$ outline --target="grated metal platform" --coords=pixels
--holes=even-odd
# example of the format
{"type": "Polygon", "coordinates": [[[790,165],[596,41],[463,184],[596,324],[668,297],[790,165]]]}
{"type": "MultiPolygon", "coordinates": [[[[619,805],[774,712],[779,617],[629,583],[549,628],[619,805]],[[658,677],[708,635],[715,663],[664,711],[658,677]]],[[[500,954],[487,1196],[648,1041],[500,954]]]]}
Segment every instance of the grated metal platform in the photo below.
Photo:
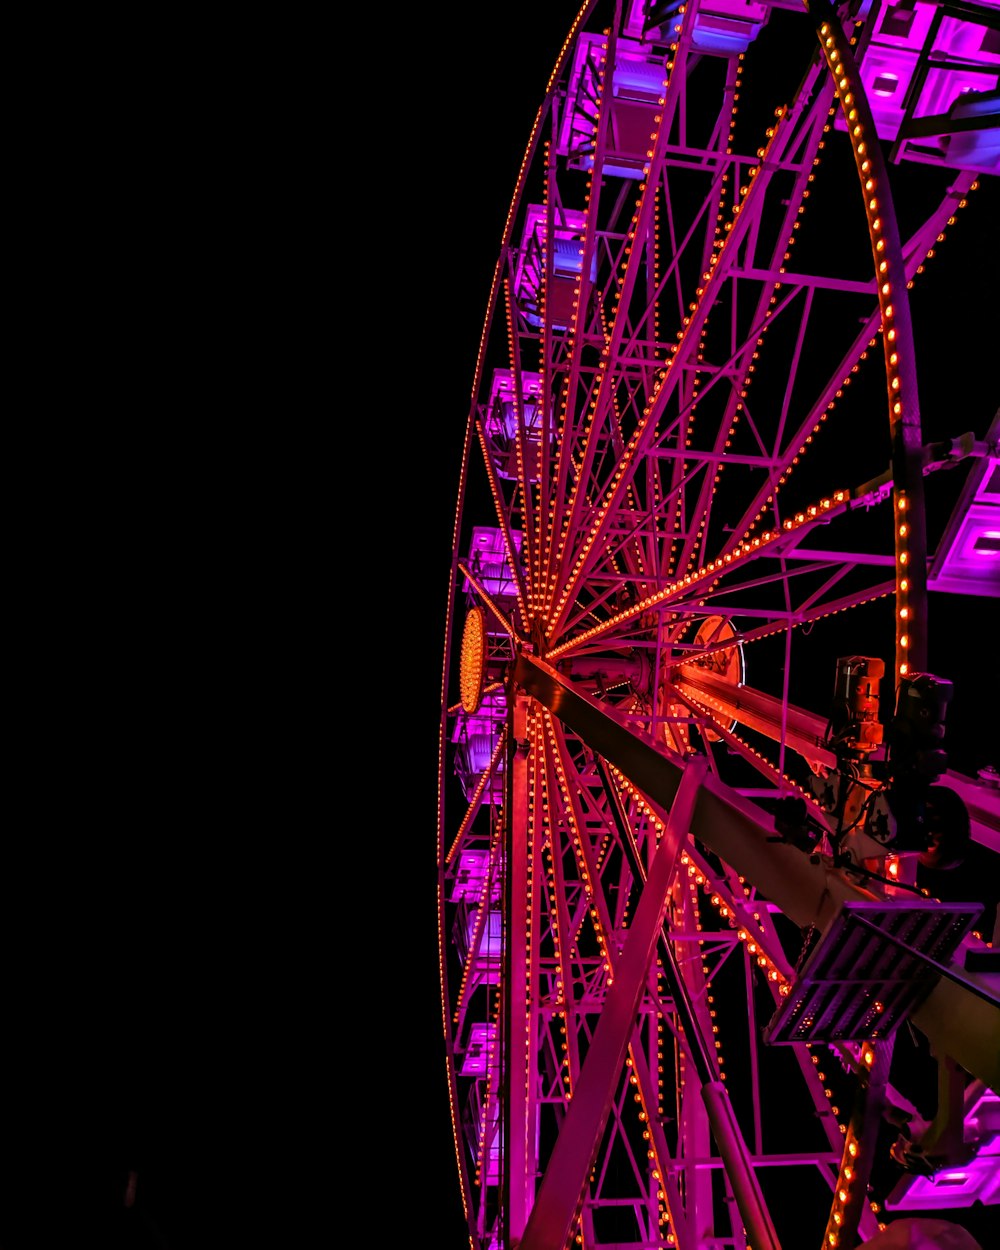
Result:
{"type": "Polygon", "coordinates": [[[874,1040],[889,1037],[904,1018],[923,1001],[945,970],[941,967],[953,954],[984,909],[982,903],[946,903],[933,900],[845,901],[831,924],[807,958],[789,994],[764,1030],[764,1041],[771,1045],[813,1042],[874,1040]]]}

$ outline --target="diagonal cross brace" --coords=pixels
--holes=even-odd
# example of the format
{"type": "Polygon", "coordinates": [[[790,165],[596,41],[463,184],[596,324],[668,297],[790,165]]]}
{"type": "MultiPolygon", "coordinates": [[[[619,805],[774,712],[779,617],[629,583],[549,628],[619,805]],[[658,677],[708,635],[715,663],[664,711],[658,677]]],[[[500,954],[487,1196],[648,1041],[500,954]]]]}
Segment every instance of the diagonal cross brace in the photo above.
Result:
{"type": "Polygon", "coordinates": [[[678,857],[686,839],[690,818],[706,766],[704,758],[692,761],[685,770],[663,835],[655,852],[632,925],[615,968],[615,974],[571,1102],[540,1186],[521,1243],[521,1250],[538,1250],[567,1244],[609,1114],[618,1077],[624,1065],[643,989],[663,924],[678,857]]]}

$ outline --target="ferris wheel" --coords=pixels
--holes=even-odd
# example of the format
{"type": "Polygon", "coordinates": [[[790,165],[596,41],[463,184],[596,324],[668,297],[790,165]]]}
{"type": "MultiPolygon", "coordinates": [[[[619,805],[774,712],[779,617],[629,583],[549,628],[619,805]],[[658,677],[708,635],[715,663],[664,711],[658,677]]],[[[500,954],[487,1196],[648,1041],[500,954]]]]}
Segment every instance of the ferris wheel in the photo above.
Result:
{"type": "Polygon", "coordinates": [[[986,223],[1000,210],[1000,3],[828,6],[795,1],[589,2],[570,21],[530,133],[497,257],[474,373],[456,503],[442,674],[438,851],[440,976],[456,1164],[474,1250],[849,1247],[876,1240],[893,1221],[1000,1200],[1000,979],[989,894],[1000,870],[1000,757],[968,776],[948,766],[946,722],[953,683],[929,667],[939,595],[961,596],[988,620],[1000,601],[1000,416],[921,402],[932,370],[965,351],[965,313],[942,305],[935,279],[963,229],[997,249],[986,223]],[[983,891],[945,901],[921,883],[921,869],[946,875],[971,860],[983,866],[983,891]],[[916,1064],[897,1045],[900,1027],[924,1046],[916,1064]]]}

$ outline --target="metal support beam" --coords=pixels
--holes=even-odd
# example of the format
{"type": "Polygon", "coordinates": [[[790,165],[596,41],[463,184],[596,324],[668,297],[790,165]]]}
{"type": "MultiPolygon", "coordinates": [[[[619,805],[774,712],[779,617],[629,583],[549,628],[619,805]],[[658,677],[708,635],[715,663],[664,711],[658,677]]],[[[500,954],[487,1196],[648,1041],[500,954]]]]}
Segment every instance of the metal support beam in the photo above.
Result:
{"type": "MultiPolygon", "coordinates": [[[[690,831],[744,877],[801,929],[813,924],[820,933],[825,932],[844,900],[876,899],[842,871],[783,842],[768,840],[776,835],[773,816],[707,772],[701,783],[691,815],[690,831]]],[[[688,763],[656,742],[617,721],[611,710],[568,686],[557,670],[543,661],[522,651],[515,659],[513,681],[546,706],[585,741],[590,748],[616,766],[652,800],[669,811],[688,763]]],[[[991,1089],[1000,1090],[1000,1008],[943,976],[911,1018],[939,1053],[950,1055],[991,1089]]],[[[967,971],[967,979],[974,980],[977,974],[967,971]]]]}

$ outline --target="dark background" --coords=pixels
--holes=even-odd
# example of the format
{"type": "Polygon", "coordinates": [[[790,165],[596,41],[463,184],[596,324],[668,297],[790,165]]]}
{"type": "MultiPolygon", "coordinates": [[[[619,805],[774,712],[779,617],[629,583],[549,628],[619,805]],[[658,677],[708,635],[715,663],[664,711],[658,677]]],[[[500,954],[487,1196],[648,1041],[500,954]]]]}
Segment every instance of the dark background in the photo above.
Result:
{"type": "Polygon", "coordinates": [[[69,19],[45,38],[26,251],[31,295],[19,331],[31,340],[31,389],[14,410],[19,436],[34,441],[11,481],[23,494],[11,547],[24,571],[10,597],[19,633],[9,669],[21,691],[7,767],[12,796],[0,849],[0,1053],[0,1249],[213,1250],[226,1246],[465,1244],[448,1113],[437,968],[435,764],[444,610],[458,465],[478,336],[506,209],[529,127],[570,15],[518,3],[458,26],[443,12],[401,25],[387,13],[337,18],[334,30],[252,19],[69,19]]]}

